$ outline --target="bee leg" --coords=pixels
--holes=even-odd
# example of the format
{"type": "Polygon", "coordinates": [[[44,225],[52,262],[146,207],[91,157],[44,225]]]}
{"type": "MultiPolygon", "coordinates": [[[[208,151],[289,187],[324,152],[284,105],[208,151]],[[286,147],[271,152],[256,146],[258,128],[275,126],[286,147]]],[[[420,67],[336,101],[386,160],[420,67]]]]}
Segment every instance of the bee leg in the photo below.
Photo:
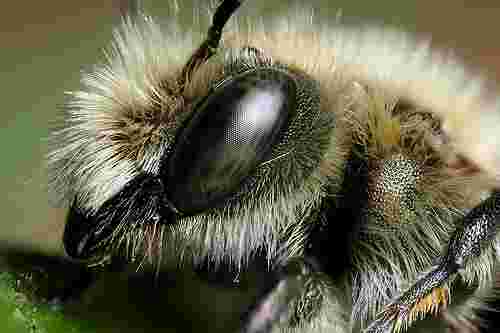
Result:
{"type": "Polygon", "coordinates": [[[469,212],[463,219],[463,224],[453,235],[449,242],[446,254],[440,258],[439,264],[412,285],[402,295],[385,307],[374,322],[367,328],[367,332],[373,333],[378,332],[402,332],[409,328],[413,321],[420,319],[429,313],[436,314],[449,303],[449,284],[453,282],[457,275],[464,275],[466,269],[470,264],[470,260],[479,257],[494,239],[500,226],[500,192],[496,191],[488,198],[469,212]]]}
{"type": "Polygon", "coordinates": [[[293,261],[285,266],[282,270],[278,272],[265,289],[261,293],[257,300],[244,315],[242,319],[242,325],[238,333],[269,333],[279,323],[287,320],[288,318],[290,304],[302,294],[304,287],[304,281],[310,269],[307,267],[307,263],[293,261]]]}

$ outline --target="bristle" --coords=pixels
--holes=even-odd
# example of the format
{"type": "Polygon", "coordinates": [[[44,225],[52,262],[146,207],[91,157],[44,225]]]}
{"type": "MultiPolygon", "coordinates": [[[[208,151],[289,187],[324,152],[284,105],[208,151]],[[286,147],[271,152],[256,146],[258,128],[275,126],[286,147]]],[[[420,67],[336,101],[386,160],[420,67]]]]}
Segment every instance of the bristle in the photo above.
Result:
{"type": "Polygon", "coordinates": [[[388,327],[392,328],[388,330],[393,333],[402,333],[407,331],[415,321],[423,319],[430,315],[435,316],[446,309],[450,301],[450,293],[448,285],[444,285],[433,289],[430,293],[419,299],[418,299],[416,303],[409,307],[407,305],[399,304],[398,302],[388,305],[381,314],[378,320],[373,323],[368,329],[368,331],[374,330],[378,332],[379,328],[388,327]]]}
{"type": "Polygon", "coordinates": [[[158,150],[164,148],[166,143],[160,139],[162,131],[171,127],[175,114],[180,112],[185,102],[172,78],[181,68],[183,59],[187,58],[201,36],[194,33],[179,39],[180,31],[174,20],[167,28],[161,28],[150,18],[140,16],[136,21],[126,18],[115,34],[113,46],[106,52],[106,63],[94,67],[92,72],[84,74],[82,78],[82,91],[72,92],[68,108],[67,122],[64,129],[52,134],[53,147],[49,156],[51,185],[58,195],[69,201],[76,195],[82,208],[93,212],[139,172],[136,164],[144,164],[144,155],[153,154],[158,150]]]}
{"type": "Polygon", "coordinates": [[[448,304],[449,304],[450,294],[449,288],[446,286],[438,287],[433,289],[431,293],[427,295],[422,298],[409,310],[407,322],[404,326],[409,327],[412,323],[418,319],[422,319],[429,314],[435,316],[441,311],[447,308],[448,304]]]}

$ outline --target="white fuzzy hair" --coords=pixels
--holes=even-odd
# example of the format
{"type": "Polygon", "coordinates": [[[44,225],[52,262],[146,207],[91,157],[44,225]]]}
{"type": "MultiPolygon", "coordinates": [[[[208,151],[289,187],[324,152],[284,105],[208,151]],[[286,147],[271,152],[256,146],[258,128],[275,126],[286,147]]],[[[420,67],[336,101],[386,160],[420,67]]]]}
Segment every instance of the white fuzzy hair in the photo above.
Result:
{"type": "MultiPolygon", "coordinates": [[[[319,82],[321,94],[321,112],[335,112],[340,120],[357,105],[366,104],[373,91],[380,93],[381,104],[388,105],[395,100],[405,100],[434,113],[440,120],[449,143],[447,147],[464,156],[498,184],[500,177],[500,97],[485,88],[482,78],[471,75],[469,70],[449,54],[430,49],[429,44],[397,30],[373,26],[345,27],[337,22],[317,20],[311,11],[293,6],[286,14],[270,17],[254,8],[248,0],[226,26],[220,55],[201,68],[184,90],[186,99],[207,94],[209,86],[221,78],[223,62],[235,57],[233,50],[248,46],[256,47],[275,61],[300,70],[319,82]]],[[[145,158],[146,153],[158,157],[173,143],[156,140],[159,132],[165,131],[168,137],[175,137],[175,123],[188,108],[176,96],[180,88],[169,82],[179,75],[187,60],[205,37],[207,17],[195,13],[197,25],[185,29],[173,15],[159,23],[146,16],[134,21],[126,19],[115,34],[113,46],[106,54],[106,61],[82,77],[82,90],[71,93],[66,124],[53,135],[54,147],[49,156],[52,189],[63,200],[77,199],[81,208],[92,213],[142,171],[158,174],[159,160],[145,158]],[[141,120],[151,109],[160,110],[151,122],[141,120]],[[117,139],[117,127],[124,125],[125,140],[117,139]]],[[[348,129],[340,128],[336,133],[321,165],[296,192],[282,196],[270,190],[266,201],[230,208],[239,214],[199,215],[182,220],[177,226],[162,230],[162,251],[173,253],[176,261],[201,261],[205,256],[216,262],[228,259],[241,268],[261,246],[266,246],[270,262],[284,255],[279,248],[280,234],[300,223],[296,211],[307,212],[326,196],[322,186],[334,177],[340,182],[342,164],[335,160],[345,158],[346,148],[333,146],[343,142],[348,129]]],[[[468,207],[449,207],[447,218],[438,215],[405,232],[410,244],[394,244],[394,248],[382,253],[365,249],[356,268],[346,279],[347,288],[332,287],[316,320],[293,329],[279,328],[284,332],[347,332],[361,329],[394,297],[420,273],[428,268],[445,247],[456,219],[473,206],[470,202],[468,207]],[[395,262],[406,245],[415,258],[405,257],[401,268],[395,262]],[[345,295],[353,295],[353,302],[344,302],[345,295]],[[384,258],[393,268],[381,267],[384,258]],[[422,231],[427,238],[419,240],[418,232],[422,231]]],[[[455,307],[451,306],[447,313],[457,320],[471,320],[494,288],[493,275],[498,271],[498,237],[467,275],[479,278],[479,287],[474,295],[455,307]]],[[[285,257],[300,254],[304,235],[288,242],[285,257]]],[[[487,184],[472,196],[491,190],[487,184]]],[[[398,238],[387,237],[386,243],[390,244],[398,238]]]]}

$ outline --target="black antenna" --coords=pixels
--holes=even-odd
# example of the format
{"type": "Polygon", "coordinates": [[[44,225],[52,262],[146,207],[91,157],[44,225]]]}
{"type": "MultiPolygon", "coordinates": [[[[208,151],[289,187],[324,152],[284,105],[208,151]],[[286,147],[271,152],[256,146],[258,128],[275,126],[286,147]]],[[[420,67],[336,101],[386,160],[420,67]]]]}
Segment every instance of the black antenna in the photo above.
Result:
{"type": "Polygon", "coordinates": [[[215,54],[220,42],[222,31],[225,25],[234,12],[239,8],[243,0],[223,0],[221,4],[217,8],[212,20],[212,24],[207,33],[207,37],[200,46],[193,54],[184,67],[182,73],[180,80],[182,81],[180,83],[182,87],[190,79],[192,74],[197,67],[209,59],[213,55],[215,54]]]}

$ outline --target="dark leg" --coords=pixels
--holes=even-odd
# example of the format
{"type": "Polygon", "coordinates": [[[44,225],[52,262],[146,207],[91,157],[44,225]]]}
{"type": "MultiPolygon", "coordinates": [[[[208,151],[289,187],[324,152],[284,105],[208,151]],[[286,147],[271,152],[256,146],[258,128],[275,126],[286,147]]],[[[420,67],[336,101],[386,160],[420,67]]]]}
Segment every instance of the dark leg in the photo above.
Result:
{"type": "Polygon", "coordinates": [[[322,306],[322,300],[323,294],[315,280],[317,273],[313,266],[314,265],[306,260],[297,260],[289,263],[279,271],[272,275],[267,284],[262,290],[256,301],[244,315],[239,333],[269,333],[276,324],[285,320],[289,327],[293,327],[299,323],[310,320],[314,315],[316,310],[322,306]]]}
{"type": "Polygon", "coordinates": [[[491,241],[496,237],[497,231],[500,226],[500,192],[494,192],[490,197],[469,212],[464,218],[462,227],[457,230],[450,240],[446,254],[441,259],[437,266],[417,281],[398,298],[385,307],[376,320],[368,327],[367,332],[403,332],[416,320],[422,318],[429,313],[435,314],[449,304],[449,285],[456,278],[457,274],[463,275],[471,260],[478,257],[491,245],[491,241]]]}

